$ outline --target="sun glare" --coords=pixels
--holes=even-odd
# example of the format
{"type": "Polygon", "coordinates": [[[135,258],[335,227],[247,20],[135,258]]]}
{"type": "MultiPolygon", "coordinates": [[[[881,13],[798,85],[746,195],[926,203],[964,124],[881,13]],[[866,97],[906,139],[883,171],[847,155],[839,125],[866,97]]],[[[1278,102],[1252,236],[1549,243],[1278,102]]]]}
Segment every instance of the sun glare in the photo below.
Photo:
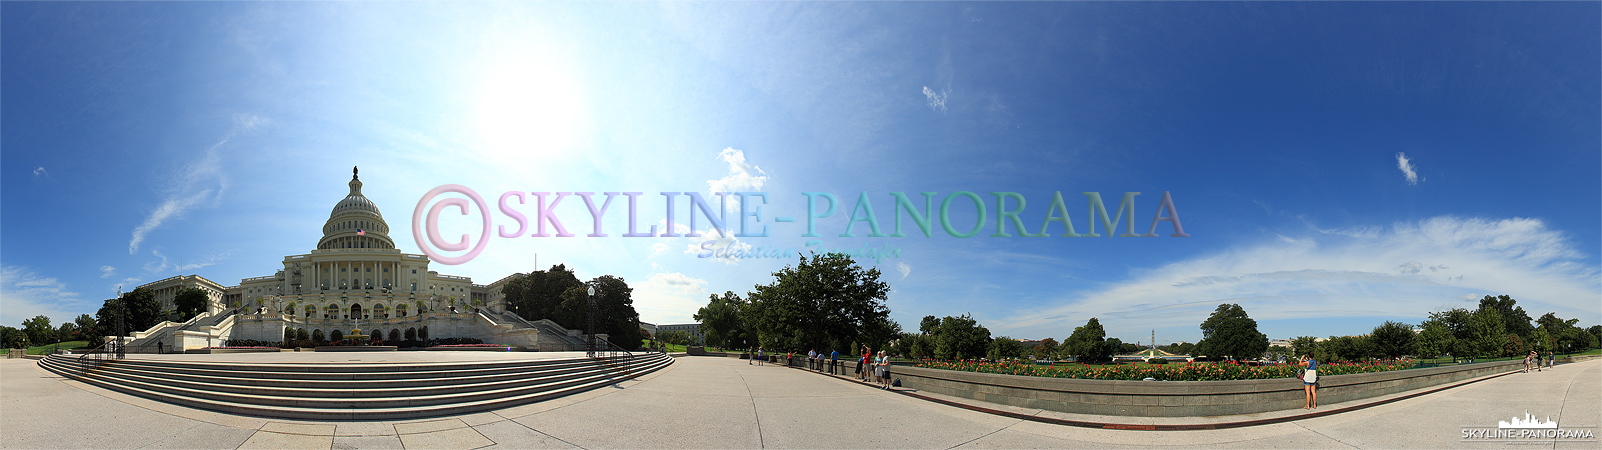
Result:
{"type": "Polygon", "coordinates": [[[477,89],[475,124],[484,153],[500,163],[524,163],[561,159],[580,150],[589,127],[589,119],[582,86],[578,81],[575,67],[557,53],[538,48],[524,48],[495,53],[480,74],[477,89]]]}

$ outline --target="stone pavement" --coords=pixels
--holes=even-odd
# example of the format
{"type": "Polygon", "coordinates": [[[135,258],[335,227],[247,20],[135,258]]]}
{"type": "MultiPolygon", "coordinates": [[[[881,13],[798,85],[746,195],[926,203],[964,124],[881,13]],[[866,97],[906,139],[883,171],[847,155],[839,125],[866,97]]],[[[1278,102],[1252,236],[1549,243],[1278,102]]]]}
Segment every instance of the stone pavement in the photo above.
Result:
{"type": "MultiPolygon", "coordinates": [[[[1207,431],[1141,431],[1090,429],[1040,423],[961,409],[795,369],[753,366],[734,358],[686,357],[665,369],[608,387],[540,403],[477,414],[392,422],[313,422],[246,417],[191,409],[107,391],[63,379],[36,367],[34,360],[0,359],[0,448],[304,448],[327,449],[378,448],[439,449],[506,448],[1128,448],[1140,447],[1275,448],[1506,448],[1506,442],[1461,440],[1462,427],[1496,427],[1498,421],[1529,413],[1558,420],[1563,428],[1596,427],[1602,412],[1602,359],[1558,366],[1554,371],[1502,376],[1435,393],[1345,413],[1268,425],[1207,431]]],[[[1543,442],[1534,448],[1599,448],[1598,442],[1543,442]]],[[[1099,417],[1106,422],[1127,422],[1129,418],[1099,417]]]]}

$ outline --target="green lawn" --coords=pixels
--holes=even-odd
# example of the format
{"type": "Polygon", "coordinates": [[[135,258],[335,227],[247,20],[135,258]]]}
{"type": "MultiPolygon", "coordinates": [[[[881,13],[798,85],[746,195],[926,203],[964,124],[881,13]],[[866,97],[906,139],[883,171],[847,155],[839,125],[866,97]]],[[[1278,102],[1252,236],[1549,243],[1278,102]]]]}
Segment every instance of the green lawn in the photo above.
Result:
{"type": "Polygon", "coordinates": [[[88,348],[88,341],[69,341],[56,344],[46,345],[31,347],[27,349],[27,354],[32,355],[42,355],[52,352],[57,349],[79,349],[88,348]]]}
{"type": "MultiPolygon", "coordinates": [[[[682,353],[686,352],[686,345],[666,344],[667,353],[682,353]]],[[[729,349],[723,349],[715,347],[706,347],[706,350],[710,352],[743,352],[743,350],[729,349]]],[[[642,340],[642,346],[648,347],[651,343],[647,340],[642,340]]]]}

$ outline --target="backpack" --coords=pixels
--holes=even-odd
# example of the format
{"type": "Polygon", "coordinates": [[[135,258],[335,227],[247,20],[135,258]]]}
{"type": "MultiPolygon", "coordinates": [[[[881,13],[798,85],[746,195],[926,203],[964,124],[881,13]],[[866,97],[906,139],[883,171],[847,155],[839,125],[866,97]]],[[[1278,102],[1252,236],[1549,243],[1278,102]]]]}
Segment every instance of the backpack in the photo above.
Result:
{"type": "Polygon", "coordinates": [[[893,378],[892,386],[895,387],[900,387],[902,386],[901,382],[899,378],[895,378],[894,380],[893,378]]]}

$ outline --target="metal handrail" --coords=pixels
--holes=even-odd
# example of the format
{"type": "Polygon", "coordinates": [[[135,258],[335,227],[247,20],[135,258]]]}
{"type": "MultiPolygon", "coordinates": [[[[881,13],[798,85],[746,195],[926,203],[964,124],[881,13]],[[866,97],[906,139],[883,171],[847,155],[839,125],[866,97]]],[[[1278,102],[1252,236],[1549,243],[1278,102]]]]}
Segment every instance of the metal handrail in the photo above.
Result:
{"type": "Polygon", "coordinates": [[[88,371],[99,367],[108,361],[117,359],[115,351],[117,341],[108,341],[96,347],[86,350],[85,353],[78,357],[78,363],[74,370],[67,371],[75,376],[74,377],[80,380],[86,378],[88,371]]]}
{"type": "Polygon", "coordinates": [[[632,360],[634,356],[633,353],[619,346],[604,339],[595,339],[594,334],[590,337],[595,340],[596,348],[589,356],[595,359],[600,360],[608,364],[617,364],[620,359],[625,363],[632,360]]]}

